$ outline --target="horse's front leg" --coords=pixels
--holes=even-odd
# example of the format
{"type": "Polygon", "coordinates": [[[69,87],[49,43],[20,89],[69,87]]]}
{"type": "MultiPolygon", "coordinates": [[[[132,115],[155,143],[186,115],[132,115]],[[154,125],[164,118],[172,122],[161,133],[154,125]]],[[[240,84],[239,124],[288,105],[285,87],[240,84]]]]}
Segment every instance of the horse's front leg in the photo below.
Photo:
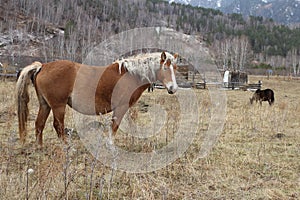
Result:
{"type": "Polygon", "coordinates": [[[129,108],[128,105],[123,105],[125,106],[120,106],[114,109],[116,110],[113,111],[112,122],[112,129],[113,135],[115,135],[123,118],[125,114],[129,108]]]}

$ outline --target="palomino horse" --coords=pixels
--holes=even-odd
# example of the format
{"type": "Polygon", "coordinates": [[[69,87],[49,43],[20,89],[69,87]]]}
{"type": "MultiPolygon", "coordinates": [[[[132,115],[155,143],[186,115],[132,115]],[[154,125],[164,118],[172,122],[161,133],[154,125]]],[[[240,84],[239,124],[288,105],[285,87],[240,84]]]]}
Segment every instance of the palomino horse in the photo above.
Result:
{"type": "Polygon", "coordinates": [[[113,111],[112,124],[112,128],[113,134],[115,134],[124,115],[127,111],[139,98],[143,92],[150,86],[151,82],[158,80],[162,82],[166,88],[169,94],[175,93],[178,88],[175,77],[177,54],[173,55],[166,52],[154,53],[143,54],[125,59],[119,60],[105,67],[90,66],[65,60],[60,60],[42,64],[39,62],[35,62],[23,69],[17,82],[17,97],[20,141],[24,144],[26,135],[26,125],[29,112],[28,107],[29,98],[28,89],[31,80],[34,85],[39,102],[39,111],[35,123],[36,140],[38,144],[42,146],[42,133],[47,119],[52,108],[54,119],[53,125],[58,135],[66,144],[64,130],[64,124],[65,110],[67,104],[75,110],[83,114],[90,115],[105,114],[113,111]],[[97,79],[96,83],[93,79],[97,79]]]}
{"type": "Polygon", "coordinates": [[[257,89],[253,95],[251,99],[250,97],[250,103],[252,104],[255,99],[256,103],[258,100],[260,103],[260,105],[262,105],[262,101],[268,101],[270,106],[273,104],[275,99],[274,98],[274,93],[271,89],[267,89],[263,90],[257,89]]]}

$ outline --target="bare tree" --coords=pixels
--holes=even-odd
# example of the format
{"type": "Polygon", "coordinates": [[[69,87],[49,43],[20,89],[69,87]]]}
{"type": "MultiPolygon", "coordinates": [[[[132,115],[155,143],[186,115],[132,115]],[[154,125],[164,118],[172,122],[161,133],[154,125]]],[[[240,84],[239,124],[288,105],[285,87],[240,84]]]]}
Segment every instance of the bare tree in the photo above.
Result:
{"type": "Polygon", "coordinates": [[[241,36],[240,39],[240,56],[239,61],[240,59],[239,64],[239,70],[244,70],[246,68],[246,64],[249,60],[251,54],[251,50],[248,38],[245,36],[241,36]]]}
{"type": "Polygon", "coordinates": [[[215,53],[215,59],[218,66],[224,70],[228,69],[235,70],[243,70],[246,68],[246,64],[248,63],[250,58],[252,54],[251,52],[251,48],[247,37],[246,36],[242,36],[240,37],[228,38],[221,40],[216,40],[216,41],[213,45],[213,50],[215,53]]]}
{"type": "Polygon", "coordinates": [[[231,62],[229,62],[230,58],[230,50],[231,44],[230,40],[225,40],[226,39],[222,40],[217,40],[214,42],[212,47],[213,49],[215,60],[216,63],[218,67],[223,69],[224,70],[228,69],[229,68],[228,64],[231,62]]]}
{"type": "Polygon", "coordinates": [[[290,62],[290,64],[292,68],[292,74],[295,76],[299,75],[299,69],[300,61],[300,57],[297,52],[297,49],[292,49],[292,50],[288,52],[287,56],[290,62]]]}

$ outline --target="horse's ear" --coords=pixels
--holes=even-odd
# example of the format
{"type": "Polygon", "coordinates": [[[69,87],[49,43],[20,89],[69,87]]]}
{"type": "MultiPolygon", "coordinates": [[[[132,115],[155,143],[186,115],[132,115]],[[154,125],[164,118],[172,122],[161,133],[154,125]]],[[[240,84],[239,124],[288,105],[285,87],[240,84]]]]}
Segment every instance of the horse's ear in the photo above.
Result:
{"type": "Polygon", "coordinates": [[[163,51],[161,55],[161,62],[164,62],[166,59],[166,55],[164,51],[163,51]]]}

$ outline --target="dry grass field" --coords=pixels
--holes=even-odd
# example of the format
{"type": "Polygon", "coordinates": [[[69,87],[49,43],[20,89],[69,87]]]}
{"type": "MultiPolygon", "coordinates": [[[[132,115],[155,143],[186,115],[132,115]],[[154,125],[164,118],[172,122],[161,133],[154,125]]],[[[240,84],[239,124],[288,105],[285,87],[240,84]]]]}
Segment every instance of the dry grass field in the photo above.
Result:
{"type": "MultiPolygon", "coordinates": [[[[249,100],[253,93],[249,91],[231,90],[226,91],[227,99],[226,117],[224,128],[214,147],[208,156],[198,160],[194,160],[201,146],[201,142],[210,124],[211,110],[211,104],[209,90],[195,90],[198,101],[199,121],[195,140],[184,154],[166,167],[152,172],[144,173],[129,173],[109,168],[92,156],[75,133],[70,138],[68,145],[63,145],[58,139],[52,125],[52,115],[48,119],[44,132],[44,149],[38,149],[35,143],[34,122],[37,112],[37,100],[33,89],[31,89],[30,116],[28,127],[29,131],[26,144],[22,147],[19,143],[18,139],[16,110],[14,93],[15,89],[15,81],[0,81],[0,186],[0,199],[263,199],[300,199],[300,80],[291,80],[281,77],[273,77],[269,79],[262,77],[249,77],[252,83],[262,80],[264,88],[272,88],[275,93],[275,104],[270,107],[265,101],[261,107],[257,104],[250,105],[249,100]]],[[[147,122],[147,112],[141,112],[141,107],[146,104],[150,108],[159,103],[167,112],[165,127],[161,129],[160,134],[147,138],[133,138],[120,130],[114,140],[115,144],[126,150],[136,152],[148,152],[166,145],[172,140],[177,129],[178,111],[168,104],[174,100],[175,96],[168,95],[165,90],[156,90],[152,93],[145,92],[136,107],[132,108],[130,113],[136,122],[142,124],[147,122]]],[[[67,109],[66,127],[75,128],[71,110],[67,109]]]]}

